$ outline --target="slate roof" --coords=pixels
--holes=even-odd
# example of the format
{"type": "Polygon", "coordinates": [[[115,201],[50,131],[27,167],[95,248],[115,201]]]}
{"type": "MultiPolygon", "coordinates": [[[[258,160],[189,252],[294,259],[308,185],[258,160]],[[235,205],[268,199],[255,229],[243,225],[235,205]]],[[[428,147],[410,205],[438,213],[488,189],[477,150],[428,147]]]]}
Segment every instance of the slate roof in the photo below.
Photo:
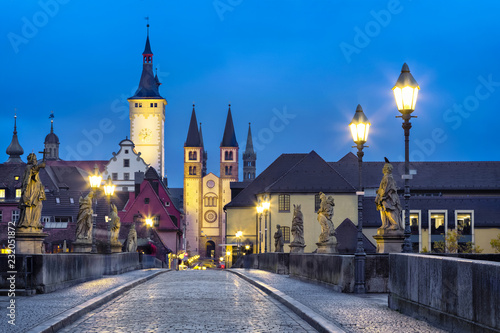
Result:
{"type": "Polygon", "coordinates": [[[229,104],[229,107],[224,132],[220,147],[238,147],[238,145],[235,133],[232,116],[231,109],[231,104],[229,104]]]}
{"type": "MultiPolygon", "coordinates": [[[[411,190],[449,191],[492,190],[500,190],[500,162],[496,161],[480,162],[414,162],[410,163],[410,169],[415,169],[417,172],[410,181],[411,190]]],[[[349,181],[349,183],[356,187],[358,183],[358,163],[357,158],[353,153],[349,153],[337,162],[330,162],[329,164],[349,181]]],[[[362,166],[363,174],[363,186],[366,188],[378,188],[383,175],[382,170],[385,162],[364,162],[362,166]]],[[[393,169],[393,176],[400,190],[404,187],[404,181],[401,177],[404,172],[404,162],[391,162],[393,169]]]]}
{"type": "MultiPolygon", "coordinates": [[[[153,70],[152,62],[146,63],[146,61],[143,65],[143,69],[140,80],[138,88],[133,96],[128,99],[146,99],[150,98],[163,99],[159,92],[159,83],[155,77],[153,70]]],[[[143,55],[152,54],[149,41],[149,35],[146,41],[145,51],[144,49],[143,55]]]]}
{"type": "Polygon", "coordinates": [[[17,135],[17,129],[16,124],[17,116],[15,116],[14,119],[15,120],[14,127],[13,136],[10,145],[7,147],[6,152],[9,156],[10,155],[6,163],[23,163],[23,162],[20,157],[20,156],[24,154],[24,150],[23,149],[19,143],[17,135]]]}
{"type": "Polygon", "coordinates": [[[253,146],[252,134],[251,131],[251,125],[249,122],[249,125],[247,137],[246,146],[245,150],[244,155],[253,155],[255,154],[253,146]]]}
{"type": "Polygon", "coordinates": [[[195,110],[195,106],[193,103],[193,106],[190,123],[186,140],[184,146],[187,147],[202,147],[200,131],[199,133],[198,129],[198,125],[195,110]]]}
{"type": "MultiPolygon", "coordinates": [[[[335,230],[338,243],[338,247],[337,248],[340,254],[352,254],[356,252],[357,246],[357,228],[354,224],[350,219],[345,219],[335,230]]],[[[363,241],[365,253],[376,253],[376,247],[363,233],[363,241]]]]}
{"type": "Polygon", "coordinates": [[[257,177],[230,202],[224,207],[251,207],[256,205],[256,194],[261,193],[317,193],[321,191],[332,193],[352,193],[356,191],[343,177],[318,155],[314,150],[307,154],[283,154],[277,159],[257,177]]]}

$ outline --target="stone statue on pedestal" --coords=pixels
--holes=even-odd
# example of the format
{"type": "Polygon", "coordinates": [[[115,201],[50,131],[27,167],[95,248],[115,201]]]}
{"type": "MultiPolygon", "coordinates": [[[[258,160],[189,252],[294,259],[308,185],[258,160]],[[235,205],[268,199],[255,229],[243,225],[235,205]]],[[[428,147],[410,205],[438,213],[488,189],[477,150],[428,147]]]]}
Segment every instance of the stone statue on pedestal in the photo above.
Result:
{"type": "Polygon", "coordinates": [[[281,226],[279,224],[276,226],[277,230],[274,235],[275,241],[275,252],[283,252],[283,248],[284,242],[281,226]]]}
{"type": "Polygon", "coordinates": [[[42,209],[42,201],[46,200],[45,189],[39,177],[39,172],[41,168],[45,168],[46,165],[44,160],[38,165],[35,153],[30,153],[27,158],[28,162],[25,168],[22,180],[21,197],[18,206],[20,209],[20,215],[17,227],[22,232],[42,232],[43,227],[40,222],[42,209]]]}
{"type": "Polygon", "coordinates": [[[39,174],[40,170],[46,166],[45,159],[45,150],[43,159],[41,163],[37,163],[37,159],[35,153],[30,153],[27,158],[28,163],[25,168],[22,178],[21,196],[18,205],[20,212],[19,219],[16,226],[17,228],[15,235],[16,243],[16,254],[44,254],[44,247],[43,240],[49,235],[43,232],[43,227],[41,223],[42,203],[46,198],[45,189],[40,179],[39,174]]]}
{"type": "Polygon", "coordinates": [[[321,226],[322,231],[319,237],[318,248],[318,253],[336,253],[337,242],[335,230],[334,225],[332,221],[333,214],[334,200],[332,196],[327,197],[324,193],[320,192],[320,208],[317,213],[317,219],[321,226]]]}
{"type": "Polygon", "coordinates": [[[121,248],[121,244],[118,240],[119,233],[121,225],[120,219],[117,212],[117,208],[116,205],[112,204],[111,205],[112,210],[110,214],[111,222],[110,220],[111,226],[111,244],[118,244],[121,248]]]}
{"type": "Polygon", "coordinates": [[[293,240],[290,245],[290,253],[303,253],[305,248],[304,233],[304,228],[303,215],[301,211],[301,205],[294,205],[294,215],[293,215],[291,231],[293,236],[293,240]]]}
{"type": "Polygon", "coordinates": [[[91,243],[92,241],[93,216],[92,201],[94,193],[91,190],[86,197],[80,197],[79,202],[79,211],[77,217],[76,240],[77,242],[86,243],[91,243]]]}
{"type": "Polygon", "coordinates": [[[377,243],[377,253],[396,253],[401,252],[404,239],[404,233],[401,224],[401,213],[402,209],[397,191],[396,183],[392,175],[393,166],[390,163],[386,157],[383,172],[384,175],[380,184],[375,201],[377,209],[380,213],[382,223],[381,227],[377,229],[377,235],[373,236],[377,243]]]}
{"type": "Polygon", "coordinates": [[[328,242],[333,238],[335,238],[335,231],[334,226],[332,221],[333,213],[334,201],[332,196],[327,196],[321,192],[320,197],[321,202],[320,204],[320,208],[317,213],[318,214],[317,219],[321,226],[322,231],[319,237],[319,242],[324,243],[328,242]]]}
{"type": "Polygon", "coordinates": [[[135,228],[135,224],[133,223],[129,232],[127,239],[127,252],[136,252],[137,250],[137,232],[135,228]]]}
{"type": "Polygon", "coordinates": [[[383,177],[380,184],[375,201],[377,209],[380,213],[382,225],[377,231],[378,234],[382,234],[388,231],[403,231],[401,224],[401,214],[402,208],[397,191],[396,183],[392,175],[393,167],[386,158],[386,162],[383,168],[383,177]]]}

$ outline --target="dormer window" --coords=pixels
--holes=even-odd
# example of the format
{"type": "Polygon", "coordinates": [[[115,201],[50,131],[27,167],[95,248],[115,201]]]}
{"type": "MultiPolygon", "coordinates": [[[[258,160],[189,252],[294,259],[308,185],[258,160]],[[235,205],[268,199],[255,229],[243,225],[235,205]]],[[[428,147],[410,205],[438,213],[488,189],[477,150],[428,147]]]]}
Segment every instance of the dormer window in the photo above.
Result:
{"type": "Polygon", "coordinates": [[[0,200],[4,200],[5,198],[5,189],[0,189],[0,200]]]}
{"type": "Polygon", "coordinates": [[[19,176],[15,176],[14,178],[16,181],[19,180],[20,177],[19,176]]]}
{"type": "Polygon", "coordinates": [[[21,189],[16,189],[16,196],[17,200],[19,198],[21,198],[21,193],[22,195],[21,191],[22,193],[21,189]]]}
{"type": "Polygon", "coordinates": [[[127,154],[129,153],[129,150],[125,149],[127,150],[124,150],[124,153],[127,154]]]}

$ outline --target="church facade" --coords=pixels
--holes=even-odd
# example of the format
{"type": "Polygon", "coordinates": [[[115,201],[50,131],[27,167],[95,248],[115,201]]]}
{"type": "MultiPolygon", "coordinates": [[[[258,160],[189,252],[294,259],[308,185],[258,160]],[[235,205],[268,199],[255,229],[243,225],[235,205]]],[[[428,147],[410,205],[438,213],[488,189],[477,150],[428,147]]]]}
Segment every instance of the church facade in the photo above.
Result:
{"type": "MultiPolygon", "coordinates": [[[[239,181],[239,146],[236,138],[230,104],[228,110],[225,128],[219,150],[220,177],[211,172],[207,174],[206,165],[208,155],[204,148],[202,131],[198,124],[194,104],[184,149],[184,208],[186,224],[187,249],[190,255],[198,254],[202,257],[210,257],[217,258],[222,255],[225,249],[226,237],[226,219],[223,207],[231,201],[230,183],[239,181]]],[[[256,155],[253,151],[253,146],[251,142],[251,133],[249,129],[250,146],[247,139],[247,147],[248,155],[252,160],[247,162],[244,157],[244,163],[255,165],[256,155]]],[[[255,168],[253,172],[249,172],[248,182],[255,176],[255,168]]]]}

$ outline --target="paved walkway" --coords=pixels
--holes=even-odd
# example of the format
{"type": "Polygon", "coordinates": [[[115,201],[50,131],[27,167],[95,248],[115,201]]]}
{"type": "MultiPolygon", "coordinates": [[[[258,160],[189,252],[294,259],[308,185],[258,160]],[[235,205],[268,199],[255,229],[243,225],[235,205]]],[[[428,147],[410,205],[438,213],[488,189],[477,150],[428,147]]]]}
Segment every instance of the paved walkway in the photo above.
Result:
{"type": "Polygon", "coordinates": [[[387,295],[368,295],[363,297],[335,292],[328,287],[258,270],[243,270],[171,271],[154,269],[135,271],[116,276],[109,276],[52,293],[32,296],[16,297],[16,327],[7,324],[6,308],[8,297],[0,297],[0,332],[54,332],[61,328],[63,332],[188,332],[194,331],[233,332],[313,332],[317,330],[327,332],[443,332],[428,324],[391,310],[387,306],[387,295]]]}
{"type": "Polygon", "coordinates": [[[147,270],[138,270],[118,275],[106,276],[100,279],[87,282],[71,287],[51,293],[31,296],[19,296],[15,298],[16,303],[16,314],[15,327],[6,322],[10,319],[6,315],[9,298],[6,296],[0,296],[0,332],[24,332],[28,331],[32,328],[38,326],[35,332],[41,332],[42,326],[46,328],[58,323],[60,324],[82,313],[85,313],[111,299],[116,295],[165,271],[166,270],[151,269],[147,270]]]}
{"type": "Polygon", "coordinates": [[[299,310],[312,310],[317,319],[323,319],[335,325],[340,329],[349,332],[434,332],[445,332],[427,323],[399,313],[388,308],[387,303],[387,295],[368,294],[364,297],[336,292],[322,285],[306,282],[292,278],[286,275],[280,275],[258,270],[231,269],[233,272],[261,285],[259,287],[263,289],[269,288],[276,295],[276,291],[298,302],[299,310]]]}
{"type": "Polygon", "coordinates": [[[283,305],[234,274],[223,270],[208,270],[204,271],[188,270],[186,271],[175,271],[163,274],[125,293],[115,300],[96,310],[89,313],[73,324],[61,331],[70,333],[115,332],[273,332],[317,332],[312,327],[283,305]]]}

